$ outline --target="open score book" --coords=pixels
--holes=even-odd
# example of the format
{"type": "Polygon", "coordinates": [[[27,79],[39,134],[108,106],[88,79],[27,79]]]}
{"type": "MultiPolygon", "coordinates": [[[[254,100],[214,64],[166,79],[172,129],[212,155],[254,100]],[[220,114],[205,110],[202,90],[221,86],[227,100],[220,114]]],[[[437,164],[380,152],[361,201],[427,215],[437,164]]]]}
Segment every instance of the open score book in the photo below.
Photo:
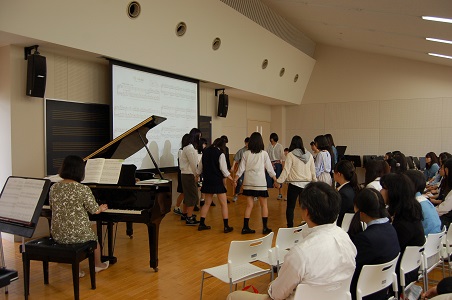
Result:
{"type": "Polygon", "coordinates": [[[114,159],[97,158],[93,159],[88,159],[86,163],[85,170],[85,177],[82,183],[89,183],[112,184],[117,184],[120,176],[123,159],[114,159]]]}

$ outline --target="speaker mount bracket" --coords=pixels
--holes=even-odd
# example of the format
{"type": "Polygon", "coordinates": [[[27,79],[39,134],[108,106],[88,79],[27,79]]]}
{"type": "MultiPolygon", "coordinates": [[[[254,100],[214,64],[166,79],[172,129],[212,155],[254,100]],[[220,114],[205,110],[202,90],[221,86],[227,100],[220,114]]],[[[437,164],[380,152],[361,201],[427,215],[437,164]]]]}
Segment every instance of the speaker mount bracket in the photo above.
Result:
{"type": "Polygon", "coordinates": [[[224,90],[226,89],[222,88],[220,89],[215,89],[215,96],[218,96],[218,91],[223,91],[223,95],[224,94],[224,90]]]}
{"type": "Polygon", "coordinates": [[[29,55],[31,55],[32,50],[35,50],[35,54],[38,50],[39,45],[34,45],[29,47],[24,47],[24,59],[27,60],[29,55]]]}

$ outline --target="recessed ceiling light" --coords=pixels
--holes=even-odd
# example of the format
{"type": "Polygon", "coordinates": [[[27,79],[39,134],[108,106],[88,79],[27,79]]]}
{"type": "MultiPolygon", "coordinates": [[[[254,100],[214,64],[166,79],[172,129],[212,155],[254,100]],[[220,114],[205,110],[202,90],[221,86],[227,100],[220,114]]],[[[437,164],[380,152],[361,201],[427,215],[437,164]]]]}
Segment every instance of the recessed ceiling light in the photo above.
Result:
{"type": "Polygon", "coordinates": [[[428,55],[439,57],[443,58],[452,59],[452,56],[443,55],[434,53],[428,53],[428,55]]]}
{"type": "Polygon", "coordinates": [[[449,44],[452,44],[452,41],[439,39],[433,38],[426,38],[426,40],[433,41],[433,42],[437,42],[449,44]]]}
{"type": "Polygon", "coordinates": [[[422,16],[422,19],[426,20],[435,21],[439,22],[452,23],[452,19],[436,17],[428,16],[422,16]]]}

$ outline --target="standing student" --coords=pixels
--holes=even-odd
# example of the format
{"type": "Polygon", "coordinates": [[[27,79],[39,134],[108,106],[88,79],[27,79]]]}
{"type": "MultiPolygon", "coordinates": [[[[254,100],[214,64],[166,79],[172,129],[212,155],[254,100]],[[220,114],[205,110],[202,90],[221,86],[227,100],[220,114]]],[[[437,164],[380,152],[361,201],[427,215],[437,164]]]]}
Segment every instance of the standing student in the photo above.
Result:
{"type": "Polygon", "coordinates": [[[224,233],[230,232],[234,229],[228,225],[228,212],[226,190],[223,179],[226,178],[233,180],[227,168],[227,166],[224,151],[225,144],[223,138],[217,138],[211,146],[205,149],[204,149],[202,157],[197,170],[198,174],[204,174],[204,181],[200,191],[205,195],[205,203],[201,209],[201,216],[198,231],[208,230],[212,227],[205,225],[205,218],[212,202],[213,195],[217,194],[218,199],[221,206],[224,226],[224,233]]]}
{"type": "Polygon", "coordinates": [[[316,159],[317,155],[320,151],[316,146],[315,142],[313,141],[311,141],[310,144],[311,149],[314,160],[316,159]]]}
{"type": "Polygon", "coordinates": [[[321,181],[326,183],[332,185],[332,179],[331,174],[333,163],[333,157],[331,153],[331,148],[325,136],[319,135],[314,139],[316,146],[320,151],[317,156],[315,161],[316,175],[318,181],[321,181]]]}
{"type": "MultiPolygon", "coordinates": [[[[268,154],[274,170],[276,174],[276,176],[280,176],[282,171],[284,158],[285,158],[284,153],[284,147],[278,142],[279,138],[276,133],[271,133],[270,138],[270,143],[267,149],[268,154]]],[[[267,188],[274,188],[274,182],[268,173],[266,177],[267,183],[267,188]]],[[[281,193],[281,188],[278,188],[278,194],[277,199],[282,199],[283,197],[281,193]]]]}
{"type": "Polygon", "coordinates": [[[337,164],[338,162],[338,152],[333,139],[332,135],[328,133],[329,134],[325,134],[325,136],[327,139],[330,147],[331,147],[334,158],[334,163],[337,164]]]}
{"type": "Polygon", "coordinates": [[[182,138],[181,143],[181,147],[178,151],[178,156],[177,160],[178,164],[178,176],[177,193],[178,191],[179,195],[177,198],[175,207],[173,210],[174,213],[181,216],[181,219],[185,220],[186,211],[184,212],[180,207],[184,197],[182,186],[181,172],[180,165],[180,158],[182,154],[182,149],[189,144],[189,140],[190,136],[189,134],[185,134],[182,138]]]}
{"type": "Polygon", "coordinates": [[[277,180],[276,175],[267,152],[264,149],[264,145],[262,137],[259,132],[254,132],[250,137],[248,145],[248,150],[244,153],[237,172],[234,179],[235,184],[237,183],[238,179],[243,173],[245,174],[243,184],[243,195],[247,196],[247,206],[245,210],[244,223],[241,233],[246,234],[255,233],[255,230],[250,229],[249,225],[249,221],[254,202],[253,197],[258,197],[260,202],[263,226],[263,234],[270,233],[272,230],[267,226],[268,220],[268,209],[267,202],[268,194],[266,180],[265,169],[269,173],[273,180],[277,180]]]}
{"type": "MultiPolygon", "coordinates": [[[[93,214],[98,214],[104,211],[108,208],[106,204],[98,205],[89,187],[80,183],[85,178],[85,163],[79,156],[70,155],[65,158],[58,174],[63,180],[54,184],[50,190],[49,197],[49,201],[52,212],[51,229],[52,236],[55,241],[62,244],[68,244],[83,243],[89,241],[97,241],[97,236],[92,229],[89,219],[88,213],[93,214]]],[[[98,272],[107,269],[109,265],[109,261],[102,263],[99,243],[94,251],[95,261],[95,271],[98,272]]],[[[84,272],[80,271],[79,276],[83,278],[84,272]]]]}
{"type": "MultiPolygon", "coordinates": [[[[238,150],[234,157],[233,165],[232,166],[230,170],[231,173],[235,172],[236,165],[237,166],[238,166],[242,158],[243,154],[246,150],[248,150],[249,137],[246,137],[244,141],[245,145],[244,147],[238,150]]],[[[238,179],[237,184],[235,188],[235,192],[234,196],[233,201],[236,202],[238,198],[242,184],[243,184],[244,174],[242,174],[242,176],[238,179]]]]}
{"type": "Polygon", "coordinates": [[[345,213],[354,213],[354,199],[356,194],[359,190],[357,176],[354,165],[350,161],[346,160],[341,160],[335,165],[334,172],[334,180],[340,185],[337,189],[341,197],[341,205],[340,212],[338,217],[337,224],[340,227],[342,223],[345,213]]]}
{"type": "Polygon", "coordinates": [[[198,201],[197,170],[198,157],[198,153],[197,149],[201,135],[201,131],[197,128],[193,128],[189,134],[189,144],[183,148],[182,153],[180,159],[181,177],[182,181],[182,187],[184,194],[184,209],[187,213],[186,218],[186,225],[191,226],[198,225],[199,222],[193,214],[194,207],[198,201]]]}
{"type": "Polygon", "coordinates": [[[293,137],[289,149],[288,147],[289,152],[286,157],[284,168],[277,180],[276,185],[286,182],[288,183],[286,215],[287,227],[294,227],[294,211],[297,198],[300,197],[303,190],[308,183],[317,181],[316,180],[314,161],[312,156],[304,147],[303,142],[301,137],[297,135],[293,137]]]}
{"type": "MultiPolygon", "coordinates": [[[[204,149],[207,147],[207,140],[204,138],[200,138],[198,150],[198,165],[200,161],[201,161],[204,149]]],[[[198,185],[199,189],[201,189],[203,182],[203,174],[199,174],[198,181],[198,185]]],[[[203,206],[205,201],[205,197],[203,193],[201,193],[201,197],[199,201],[200,206],[203,206]]],[[[194,211],[199,211],[199,207],[195,206],[194,211]]],[[[211,206],[217,206],[212,201],[211,206]]]]}

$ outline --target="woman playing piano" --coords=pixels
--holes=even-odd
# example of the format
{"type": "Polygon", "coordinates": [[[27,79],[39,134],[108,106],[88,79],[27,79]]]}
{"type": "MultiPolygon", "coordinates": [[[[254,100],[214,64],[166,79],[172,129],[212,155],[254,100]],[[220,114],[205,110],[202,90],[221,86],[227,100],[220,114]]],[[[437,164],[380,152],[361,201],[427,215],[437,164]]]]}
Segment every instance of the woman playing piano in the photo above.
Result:
{"type": "MultiPolygon", "coordinates": [[[[84,179],[85,173],[85,163],[79,156],[70,155],[65,158],[61,167],[59,174],[63,180],[53,185],[50,190],[49,200],[52,211],[51,232],[52,236],[56,242],[63,244],[83,243],[89,241],[97,241],[97,236],[92,229],[88,216],[88,212],[92,214],[99,214],[107,209],[107,204],[98,205],[89,187],[79,183],[84,179]]],[[[104,263],[101,262],[100,248],[99,244],[95,250],[95,271],[98,272],[107,269],[109,265],[108,261],[104,263]]],[[[80,277],[84,277],[84,271],[79,272],[80,277]]]]}

